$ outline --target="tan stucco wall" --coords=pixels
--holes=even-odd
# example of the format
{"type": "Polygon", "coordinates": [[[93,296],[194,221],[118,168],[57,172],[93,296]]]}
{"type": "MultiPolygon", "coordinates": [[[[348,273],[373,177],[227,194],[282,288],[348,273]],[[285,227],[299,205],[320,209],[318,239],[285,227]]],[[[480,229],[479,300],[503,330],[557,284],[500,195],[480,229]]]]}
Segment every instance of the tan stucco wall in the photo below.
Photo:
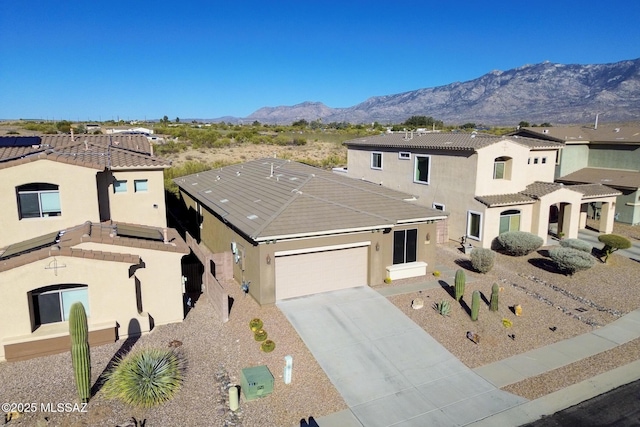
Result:
{"type": "Polygon", "coordinates": [[[87,221],[99,221],[96,175],[97,170],[46,160],[39,160],[0,170],[0,200],[2,207],[0,211],[0,222],[2,229],[0,236],[0,247],[4,247],[14,243],[81,224],[87,221]],[[22,184],[41,182],[58,185],[61,209],[61,215],[56,217],[19,219],[17,194],[16,187],[22,184]]]}
{"type": "Polygon", "coordinates": [[[111,218],[114,221],[148,225],[159,227],[166,227],[166,212],[164,188],[163,170],[135,170],[133,171],[112,171],[113,177],[117,180],[127,180],[127,192],[115,193],[111,182],[108,189],[111,218]],[[134,181],[148,179],[148,191],[144,192],[135,192],[134,181]]]}
{"type": "MultiPolygon", "coordinates": [[[[169,252],[130,247],[120,247],[88,242],[76,246],[76,248],[108,252],[117,252],[138,255],[144,264],[144,268],[136,269],[134,275],[140,282],[142,298],[142,310],[152,317],[155,326],[183,321],[184,311],[182,291],[182,277],[181,260],[184,254],[175,252],[169,252]]],[[[135,278],[131,279],[135,284],[135,278]]]]}
{"type": "Polygon", "coordinates": [[[549,217],[550,206],[559,203],[569,203],[565,207],[564,225],[562,230],[567,238],[578,238],[578,233],[582,198],[582,194],[576,191],[562,188],[544,196],[543,195],[534,206],[532,233],[537,235],[546,241],[548,233],[549,217]]]}
{"type": "Polygon", "coordinates": [[[0,312],[0,338],[3,344],[0,348],[0,359],[4,359],[4,344],[28,341],[68,334],[68,322],[63,322],[44,325],[33,331],[28,292],[46,286],[57,284],[88,284],[89,310],[88,322],[90,326],[108,323],[120,325],[119,335],[126,338],[129,322],[134,318],[143,333],[149,330],[148,316],[137,312],[134,279],[128,277],[129,265],[125,263],[102,261],[81,258],[57,256],[58,269],[45,269],[52,266],[53,257],[0,273],[0,299],[3,303],[0,312]]]}
{"type": "MultiPolygon", "coordinates": [[[[127,338],[130,326],[135,328],[132,332],[149,332],[151,320],[155,326],[182,321],[184,316],[180,260],[183,254],[92,243],[82,243],[77,248],[115,252],[138,254],[146,266],[136,269],[133,276],[129,278],[130,264],[73,257],[55,256],[58,268],[53,270],[53,257],[0,273],[0,300],[4,302],[0,315],[0,339],[4,344],[36,340],[68,334],[68,322],[44,325],[32,331],[33,320],[29,308],[28,292],[46,286],[57,284],[82,284],[88,286],[89,308],[89,328],[93,328],[118,325],[118,337],[127,338]],[[143,312],[138,312],[136,296],[136,278],[140,284],[143,312]]],[[[4,346],[0,347],[0,360],[4,359],[4,346]]]]}

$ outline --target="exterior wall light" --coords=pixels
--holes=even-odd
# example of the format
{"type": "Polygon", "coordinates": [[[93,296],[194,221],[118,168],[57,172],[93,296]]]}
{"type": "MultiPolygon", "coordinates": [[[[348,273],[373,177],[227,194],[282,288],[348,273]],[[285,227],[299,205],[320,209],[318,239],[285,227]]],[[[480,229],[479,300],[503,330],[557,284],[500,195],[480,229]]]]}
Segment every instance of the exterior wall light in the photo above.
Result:
{"type": "Polygon", "coordinates": [[[380,250],[380,246],[379,242],[377,242],[375,247],[376,251],[379,251],[380,250]]]}
{"type": "Polygon", "coordinates": [[[266,262],[269,266],[271,263],[271,256],[268,254],[266,257],[266,262]]]}

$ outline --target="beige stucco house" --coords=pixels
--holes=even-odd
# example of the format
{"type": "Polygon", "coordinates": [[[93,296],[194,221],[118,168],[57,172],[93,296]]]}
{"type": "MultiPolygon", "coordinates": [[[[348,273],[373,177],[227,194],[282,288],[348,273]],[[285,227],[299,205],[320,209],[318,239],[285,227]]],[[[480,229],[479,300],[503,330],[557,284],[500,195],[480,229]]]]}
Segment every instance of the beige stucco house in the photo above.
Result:
{"type": "Polygon", "coordinates": [[[448,212],[448,238],[473,246],[492,247],[495,239],[501,232],[518,230],[532,232],[546,240],[550,232],[568,237],[577,237],[578,229],[584,226],[586,219],[586,202],[597,201],[603,204],[602,230],[612,229],[616,190],[600,185],[591,185],[571,187],[553,183],[558,152],[563,145],[556,142],[520,137],[503,137],[473,133],[453,133],[401,132],[361,138],[344,142],[348,149],[347,176],[415,195],[419,204],[448,212]]]}
{"type": "MultiPolygon", "coordinates": [[[[446,218],[446,214],[431,208],[418,205],[406,194],[363,181],[358,181],[300,163],[279,159],[262,159],[179,178],[174,180],[197,228],[198,239],[214,254],[228,254],[231,259],[232,276],[259,304],[272,304],[279,300],[338,289],[382,283],[386,277],[396,279],[424,275],[428,266],[434,263],[437,222],[446,218]]],[[[206,267],[215,277],[225,267],[212,262],[206,267]]]]}
{"type": "Polygon", "coordinates": [[[0,316],[0,360],[17,360],[69,350],[67,315],[71,304],[76,301],[82,301],[88,313],[91,343],[98,344],[150,331],[156,325],[180,321],[184,318],[181,259],[189,250],[182,238],[173,229],[167,229],[163,185],[163,169],[169,165],[167,161],[152,156],[145,137],[121,139],[107,136],[64,136],[0,137],[0,177],[4,184],[0,189],[0,224],[4,225],[0,238],[0,298],[4,303],[0,316]]]}

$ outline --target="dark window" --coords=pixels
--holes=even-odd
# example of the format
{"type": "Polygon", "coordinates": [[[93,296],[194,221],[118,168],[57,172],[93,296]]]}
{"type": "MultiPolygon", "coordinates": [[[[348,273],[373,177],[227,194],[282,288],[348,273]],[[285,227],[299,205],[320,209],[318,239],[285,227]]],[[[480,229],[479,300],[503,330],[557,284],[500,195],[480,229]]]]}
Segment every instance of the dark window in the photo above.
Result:
{"type": "Polygon", "coordinates": [[[394,231],[394,237],[393,264],[399,264],[413,262],[417,261],[417,229],[410,229],[408,230],[400,230],[394,231]]]}
{"type": "Polygon", "coordinates": [[[429,182],[430,156],[421,156],[415,155],[414,174],[414,182],[428,184],[429,182]]]}
{"type": "Polygon", "coordinates": [[[88,290],[87,286],[70,285],[54,285],[34,291],[31,294],[33,305],[35,324],[39,325],[64,321],[68,320],[71,305],[75,302],[81,302],[84,306],[87,316],[89,316],[88,295],[88,290]]]}
{"type": "Polygon", "coordinates": [[[57,185],[42,183],[34,183],[20,186],[16,188],[18,201],[19,219],[45,217],[61,215],[60,201],[58,187],[57,185]]]}

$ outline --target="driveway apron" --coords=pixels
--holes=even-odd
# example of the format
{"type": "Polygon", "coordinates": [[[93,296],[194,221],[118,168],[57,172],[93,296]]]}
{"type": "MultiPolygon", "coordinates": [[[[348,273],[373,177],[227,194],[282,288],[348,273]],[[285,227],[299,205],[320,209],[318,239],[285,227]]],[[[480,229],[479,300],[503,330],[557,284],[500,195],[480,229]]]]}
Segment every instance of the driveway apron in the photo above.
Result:
{"type": "Polygon", "coordinates": [[[393,426],[463,426],[528,401],[523,398],[500,390],[468,368],[383,296],[369,287],[359,287],[280,301],[276,304],[287,317],[354,414],[364,427],[393,426]]]}

